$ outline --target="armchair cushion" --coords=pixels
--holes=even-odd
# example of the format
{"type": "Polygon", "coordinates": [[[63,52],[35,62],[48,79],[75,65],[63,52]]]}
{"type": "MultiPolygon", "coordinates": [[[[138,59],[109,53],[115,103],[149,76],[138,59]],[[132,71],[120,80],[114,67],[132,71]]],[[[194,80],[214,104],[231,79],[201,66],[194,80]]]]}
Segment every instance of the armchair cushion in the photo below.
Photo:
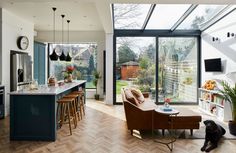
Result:
{"type": "Polygon", "coordinates": [[[133,88],[130,89],[133,95],[137,100],[140,104],[144,102],[145,100],[145,99],[142,93],[139,89],[133,88]]]}
{"type": "Polygon", "coordinates": [[[126,88],[124,91],[126,99],[133,104],[137,106],[139,105],[139,103],[136,99],[132,93],[130,89],[126,88]]]}

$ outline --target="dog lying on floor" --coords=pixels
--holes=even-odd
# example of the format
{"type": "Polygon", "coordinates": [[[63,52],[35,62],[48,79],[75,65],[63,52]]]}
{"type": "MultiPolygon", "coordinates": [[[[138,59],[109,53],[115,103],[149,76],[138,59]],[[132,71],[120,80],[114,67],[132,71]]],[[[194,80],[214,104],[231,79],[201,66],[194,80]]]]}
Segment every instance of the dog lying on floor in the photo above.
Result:
{"type": "Polygon", "coordinates": [[[201,149],[201,151],[204,151],[209,152],[217,147],[219,141],[222,136],[226,133],[225,129],[221,126],[217,124],[212,120],[205,120],[204,123],[206,127],[205,133],[206,132],[204,145],[203,146],[201,149]],[[208,145],[209,143],[210,141],[210,145],[208,145]]]}

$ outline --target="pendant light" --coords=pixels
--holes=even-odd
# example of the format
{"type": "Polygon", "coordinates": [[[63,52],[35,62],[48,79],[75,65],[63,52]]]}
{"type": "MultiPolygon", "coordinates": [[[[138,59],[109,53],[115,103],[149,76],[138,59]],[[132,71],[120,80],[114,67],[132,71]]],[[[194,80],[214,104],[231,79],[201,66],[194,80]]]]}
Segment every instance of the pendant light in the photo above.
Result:
{"type": "Polygon", "coordinates": [[[64,53],[63,43],[64,41],[64,19],[65,15],[61,15],[62,19],[62,41],[61,50],[61,54],[59,58],[60,58],[60,61],[65,61],[66,59],[66,57],[64,53]]]}
{"type": "MultiPolygon", "coordinates": [[[[55,14],[56,8],[54,7],[52,8],[54,13],[53,14],[53,39],[55,45],[55,14]]],[[[57,61],[58,60],[58,56],[56,52],[56,48],[53,48],[53,51],[51,55],[49,56],[52,61],[57,61]]]]}
{"type": "MultiPolygon", "coordinates": [[[[72,59],[70,56],[70,46],[69,49],[66,59],[66,61],[70,62],[72,59]]],[[[70,20],[67,20],[68,26],[68,45],[69,43],[69,26],[70,20]]]]}

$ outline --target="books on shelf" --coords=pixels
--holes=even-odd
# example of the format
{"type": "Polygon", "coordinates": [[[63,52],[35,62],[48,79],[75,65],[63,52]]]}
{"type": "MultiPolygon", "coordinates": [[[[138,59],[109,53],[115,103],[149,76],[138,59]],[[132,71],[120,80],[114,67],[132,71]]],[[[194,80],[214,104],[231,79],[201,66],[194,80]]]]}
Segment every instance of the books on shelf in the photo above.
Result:
{"type": "Polygon", "coordinates": [[[200,88],[199,89],[199,106],[203,112],[205,112],[210,115],[214,116],[220,120],[228,121],[229,120],[232,118],[230,105],[225,99],[222,94],[215,90],[208,90],[200,88]]]}

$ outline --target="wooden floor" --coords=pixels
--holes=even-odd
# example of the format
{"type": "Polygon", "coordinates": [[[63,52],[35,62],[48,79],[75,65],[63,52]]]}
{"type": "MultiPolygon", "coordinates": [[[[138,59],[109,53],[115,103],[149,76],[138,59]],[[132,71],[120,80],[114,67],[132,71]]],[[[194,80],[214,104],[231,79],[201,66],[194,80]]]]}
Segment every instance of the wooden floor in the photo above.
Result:
{"type": "MultiPolygon", "coordinates": [[[[77,128],[73,130],[73,135],[69,137],[69,132],[68,127],[64,125],[63,128],[58,131],[58,136],[57,141],[53,142],[36,142],[14,141],[9,141],[9,117],[3,120],[0,120],[0,153],[27,153],[31,152],[36,153],[46,153],[50,152],[57,153],[122,153],[165,153],[170,152],[167,147],[157,143],[150,139],[146,139],[142,140],[130,135],[130,132],[127,130],[126,125],[124,118],[123,106],[109,106],[105,105],[101,102],[96,102],[92,100],[88,100],[86,110],[86,115],[83,119],[79,124],[77,128]]],[[[199,140],[188,139],[184,140],[183,139],[175,141],[173,153],[199,153],[204,140],[198,139],[199,140]]],[[[236,153],[236,140],[225,140],[220,143],[218,148],[211,153],[236,153]]]]}

